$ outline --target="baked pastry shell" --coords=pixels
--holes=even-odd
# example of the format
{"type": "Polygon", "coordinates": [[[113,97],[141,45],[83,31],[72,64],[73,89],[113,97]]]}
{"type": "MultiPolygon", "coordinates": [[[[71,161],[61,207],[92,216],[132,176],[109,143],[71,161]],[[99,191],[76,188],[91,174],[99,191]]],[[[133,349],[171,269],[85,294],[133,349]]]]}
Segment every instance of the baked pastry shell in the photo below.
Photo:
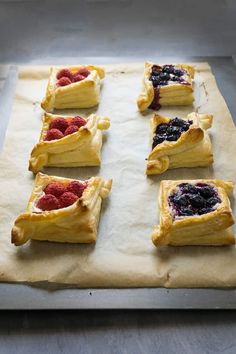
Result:
{"type": "Polygon", "coordinates": [[[100,177],[92,177],[87,180],[87,186],[82,195],[75,203],[68,207],[50,211],[33,212],[32,207],[42,195],[44,188],[50,183],[55,182],[59,182],[63,184],[67,184],[75,179],[64,178],[55,176],[50,176],[40,173],[38,173],[35,179],[35,184],[26,208],[26,212],[19,215],[15,222],[12,232],[12,242],[17,246],[24,244],[30,239],[39,240],[43,240],[60,242],[81,243],[87,243],[96,242],[96,237],[102,200],[109,195],[112,185],[112,180],[104,180],[100,177]]]}
{"type": "Polygon", "coordinates": [[[105,72],[103,68],[98,66],[92,65],[80,65],[76,66],[65,67],[73,73],[77,72],[81,67],[85,67],[90,71],[90,75],[84,79],[80,81],[72,83],[69,85],[57,87],[56,83],[57,81],[56,76],[58,72],[63,68],[59,67],[50,67],[50,73],[46,91],[46,95],[41,104],[41,106],[46,112],[51,112],[55,109],[64,109],[83,108],[87,108],[95,106],[99,103],[100,99],[100,89],[101,79],[103,79],[105,75],[105,72]]]}
{"type": "Polygon", "coordinates": [[[153,229],[152,240],[156,246],[167,245],[171,245],[175,246],[182,245],[229,245],[235,243],[235,239],[230,228],[234,223],[234,219],[232,213],[228,196],[233,192],[233,183],[229,181],[225,181],[214,179],[202,179],[198,180],[183,180],[175,181],[165,180],[161,182],[159,195],[160,215],[160,224],[153,229]],[[189,183],[193,184],[198,183],[205,183],[211,185],[217,189],[221,202],[214,211],[201,215],[196,215],[185,217],[181,217],[174,219],[171,213],[171,209],[168,202],[168,198],[170,194],[176,191],[177,186],[182,183],[189,183]]]}
{"type": "MultiPolygon", "coordinates": [[[[165,140],[161,143],[155,146],[150,153],[147,159],[146,175],[157,174],[161,174],[170,168],[207,166],[213,163],[213,155],[211,142],[206,130],[212,126],[213,117],[209,114],[200,114],[193,112],[187,116],[187,120],[192,120],[193,122],[187,131],[182,133],[178,140],[174,141],[169,141],[165,140]]],[[[150,121],[151,141],[153,141],[154,134],[157,126],[162,123],[170,123],[171,118],[155,114],[150,121]]]]}
{"type": "MultiPolygon", "coordinates": [[[[90,166],[98,166],[101,162],[101,157],[102,135],[101,131],[110,128],[110,119],[107,117],[101,117],[95,114],[91,114],[87,119],[86,125],[81,127],[78,131],[74,133],[57,140],[45,141],[44,138],[52,120],[59,116],[48,113],[44,113],[42,119],[43,123],[39,141],[32,150],[29,162],[29,170],[35,173],[39,172],[45,166],[67,167],[90,166]],[[74,151],[76,152],[76,158],[72,163],[68,156],[74,151]],[[51,162],[51,157],[56,157],[57,162],[51,162]]],[[[59,115],[67,120],[73,118],[73,116],[59,115]]]]}
{"type": "MultiPolygon", "coordinates": [[[[187,73],[186,82],[188,82],[188,85],[179,83],[172,83],[165,86],[159,86],[159,94],[160,98],[159,103],[164,106],[181,105],[190,105],[194,102],[194,98],[192,94],[193,90],[193,81],[195,70],[193,66],[186,64],[176,64],[175,67],[179,69],[184,69],[187,73]],[[164,95],[165,99],[162,98],[164,95]]],[[[143,80],[143,89],[139,96],[138,95],[137,104],[139,111],[143,111],[149,108],[154,98],[154,90],[152,82],[149,79],[151,71],[153,65],[159,65],[152,62],[146,62],[145,64],[143,80]]]]}

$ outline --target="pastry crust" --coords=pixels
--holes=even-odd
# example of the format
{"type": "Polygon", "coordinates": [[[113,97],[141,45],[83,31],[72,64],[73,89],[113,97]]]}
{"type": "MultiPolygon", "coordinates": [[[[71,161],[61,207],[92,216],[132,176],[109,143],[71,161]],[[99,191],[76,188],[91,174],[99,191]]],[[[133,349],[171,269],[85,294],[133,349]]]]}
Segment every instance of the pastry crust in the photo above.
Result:
{"type": "MultiPolygon", "coordinates": [[[[162,106],[188,105],[192,105],[194,100],[193,93],[193,80],[195,71],[193,66],[186,64],[176,64],[175,67],[179,69],[184,69],[187,74],[185,77],[185,82],[189,84],[176,83],[172,82],[165,86],[160,86],[158,90],[159,90],[159,104],[162,106]]],[[[143,81],[143,90],[138,97],[137,104],[139,111],[143,111],[149,108],[154,98],[154,90],[152,82],[149,79],[152,67],[155,63],[150,62],[146,62],[145,65],[143,81]]]]}
{"type": "Polygon", "coordinates": [[[228,196],[233,192],[233,182],[214,179],[200,179],[198,180],[178,180],[180,181],[163,180],[160,185],[159,199],[160,209],[160,224],[154,227],[152,235],[152,240],[155,246],[170,245],[174,246],[197,245],[219,246],[224,245],[231,245],[235,243],[235,239],[230,226],[234,224],[234,221],[228,196]],[[171,193],[176,191],[177,186],[182,183],[189,183],[193,184],[198,183],[206,183],[211,185],[217,189],[221,202],[215,210],[211,212],[202,215],[184,216],[174,219],[171,213],[171,209],[168,202],[168,197],[171,193]]]}
{"type": "MultiPolygon", "coordinates": [[[[193,122],[187,131],[183,133],[177,141],[168,141],[166,140],[154,147],[147,159],[146,175],[160,174],[169,169],[184,167],[199,167],[208,166],[213,163],[213,156],[210,138],[206,130],[212,126],[212,115],[206,114],[200,114],[193,112],[187,116],[187,120],[192,120],[193,122]]],[[[162,123],[169,123],[170,118],[155,114],[150,121],[151,131],[151,139],[152,141],[157,126],[162,123]]]]}
{"type": "MultiPolygon", "coordinates": [[[[58,116],[46,112],[43,116],[43,125],[39,141],[32,150],[29,162],[29,170],[35,173],[41,170],[44,166],[63,167],[95,166],[97,166],[101,164],[102,130],[108,129],[110,125],[110,119],[106,117],[101,117],[95,114],[91,114],[87,119],[87,124],[74,133],[57,140],[45,141],[44,137],[49,127],[51,121],[58,116]]],[[[60,117],[70,119],[74,117],[60,115],[60,117]]]]}
{"type": "Polygon", "coordinates": [[[55,82],[57,81],[56,76],[61,67],[51,67],[49,79],[46,91],[46,95],[41,104],[41,106],[46,112],[51,112],[55,109],[87,108],[92,107],[98,104],[100,100],[100,89],[101,79],[103,79],[105,75],[104,69],[100,67],[92,65],[81,65],[77,66],[65,67],[73,73],[77,72],[80,68],[85,67],[90,71],[90,75],[83,80],[78,82],[75,82],[69,85],[57,87],[55,82]]]}
{"type": "Polygon", "coordinates": [[[78,243],[88,243],[95,242],[96,238],[102,200],[108,196],[110,192],[112,184],[112,180],[105,181],[100,177],[93,177],[88,180],[88,185],[81,196],[75,203],[68,207],[50,211],[34,212],[35,202],[42,196],[43,190],[48,183],[57,182],[68,184],[72,179],[53,176],[49,176],[41,173],[38,173],[35,179],[35,183],[33,191],[31,195],[25,212],[19,215],[15,222],[12,232],[12,242],[17,246],[24,244],[30,239],[43,241],[43,240],[59,242],[78,243]]]}

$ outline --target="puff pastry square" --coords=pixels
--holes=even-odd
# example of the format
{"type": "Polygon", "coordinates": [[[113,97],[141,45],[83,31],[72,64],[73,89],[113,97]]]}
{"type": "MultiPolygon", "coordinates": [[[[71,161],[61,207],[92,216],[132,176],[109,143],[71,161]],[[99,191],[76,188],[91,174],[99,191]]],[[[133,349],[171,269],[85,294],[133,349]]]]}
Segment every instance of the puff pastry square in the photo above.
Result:
{"type": "MultiPolygon", "coordinates": [[[[85,181],[71,180],[71,179],[45,175],[46,174],[38,173],[35,179],[35,184],[25,212],[19,215],[15,222],[12,232],[12,242],[17,246],[24,244],[30,239],[43,241],[43,240],[59,242],[78,243],[88,243],[95,242],[96,238],[102,200],[108,196],[110,192],[112,184],[112,180],[105,181],[100,177],[93,177],[85,181]],[[73,183],[86,184],[81,196],[74,202],[71,205],[52,210],[41,210],[38,205],[39,201],[45,198],[46,187],[55,183],[66,188],[73,183]]],[[[61,197],[64,204],[68,201],[68,191],[66,197],[64,191],[60,198],[57,194],[58,200],[55,196],[55,190],[53,197],[50,193],[51,200],[49,200],[50,204],[56,198],[60,203],[61,197]]],[[[69,193],[70,197],[74,193],[69,193]]]]}
{"type": "Polygon", "coordinates": [[[139,96],[137,101],[138,109],[141,111],[148,109],[158,110],[162,106],[190,105],[194,102],[193,89],[194,67],[186,64],[166,65],[162,65],[146,62],[145,66],[143,82],[143,90],[139,96]]]}
{"type": "Polygon", "coordinates": [[[199,167],[208,166],[213,163],[213,158],[211,141],[206,129],[210,128],[212,124],[212,115],[206,114],[199,114],[193,112],[187,116],[186,120],[175,118],[173,119],[156,114],[153,117],[150,122],[151,128],[152,150],[147,159],[146,175],[156,174],[160,174],[169,169],[184,167],[199,167]]]}
{"type": "Polygon", "coordinates": [[[198,180],[181,180],[177,181],[165,180],[161,181],[159,198],[160,210],[160,224],[154,227],[152,235],[152,239],[155,246],[168,245],[177,246],[194,245],[217,246],[235,244],[235,239],[230,226],[234,224],[234,221],[228,196],[233,192],[233,183],[227,181],[212,179],[200,179],[198,180]]]}
{"type": "Polygon", "coordinates": [[[73,78],[71,83],[64,86],[58,86],[58,75],[62,68],[56,67],[51,67],[49,79],[46,92],[46,95],[41,104],[42,108],[47,112],[51,112],[55,109],[64,109],[83,108],[87,108],[92,107],[98,104],[100,100],[100,89],[101,79],[103,79],[105,75],[104,69],[100,67],[92,65],[86,65],[84,66],[81,65],[68,67],[62,70],[69,70],[75,78],[77,72],[87,69],[89,71],[89,75],[83,79],[79,81],[73,82],[73,78]]]}
{"type": "MultiPolygon", "coordinates": [[[[49,129],[50,124],[59,116],[48,113],[43,114],[43,125],[39,141],[32,150],[29,162],[29,170],[35,173],[41,170],[44,166],[63,167],[95,166],[100,165],[101,161],[102,131],[108,129],[110,125],[110,120],[106,117],[100,117],[95,114],[91,114],[88,118],[84,118],[87,122],[85,125],[80,127],[79,130],[71,134],[63,136],[62,138],[48,141],[44,139],[49,129]]],[[[61,114],[60,118],[64,118],[69,122],[75,117],[69,116],[62,116],[61,114]]]]}

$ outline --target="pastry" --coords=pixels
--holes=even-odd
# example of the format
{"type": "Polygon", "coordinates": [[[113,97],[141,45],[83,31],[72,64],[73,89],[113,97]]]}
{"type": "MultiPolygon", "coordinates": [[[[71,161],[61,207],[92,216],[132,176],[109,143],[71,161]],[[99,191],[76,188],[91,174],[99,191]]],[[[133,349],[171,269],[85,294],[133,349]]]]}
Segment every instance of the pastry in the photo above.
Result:
{"type": "Polygon", "coordinates": [[[207,114],[199,114],[193,112],[187,116],[186,120],[177,117],[173,119],[156,114],[155,114],[150,123],[151,125],[152,150],[147,159],[146,175],[164,173],[168,169],[183,167],[198,167],[207,166],[213,163],[212,145],[206,129],[210,128],[212,124],[212,116],[207,114]]]}
{"type": "Polygon", "coordinates": [[[15,222],[12,232],[12,242],[17,246],[24,244],[30,239],[43,241],[43,240],[59,242],[80,243],[88,243],[95,242],[96,238],[102,199],[106,198],[110,192],[112,184],[112,180],[105,181],[100,177],[92,177],[86,181],[82,181],[46,175],[39,172],[35,179],[35,184],[25,212],[19,215],[15,222]]]}
{"type": "Polygon", "coordinates": [[[57,67],[51,67],[49,79],[46,92],[46,96],[42,102],[41,105],[44,110],[50,112],[54,109],[83,108],[87,108],[92,107],[98,104],[100,99],[100,85],[101,79],[103,79],[105,75],[104,69],[100,67],[91,65],[81,66],[73,66],[62,69],[57,67]]]}
{"type": "Polygon", "coordinates": [[[110,119],[105,117],[100,117],[95,114],[91,114],[87,119],[80,116],[57,116],[46,112],[43,116],[43,125],[39,141],[32,150],[29,162],[29,170],[35,173],[41,170],[44,166],[65,167],[92,166],[99,166],[101,161],[102,130],[108,129],[110,125],[110,119]]]}
{"type": "Polygon", "coordinates": [[[211,246],[216,245],[230,245],[236,243],[230,226],[234,224],[234,221],[228,196],[233,192],[233,183],[226,181],[214,179],[200,179],[198,180],[181,180],[177,181],[165,180],[161,182],[159,195],[160,213],[160,224],[154,227],[152,239],[155,246],[168,245],[178,246],[191,245],[207,245],[211,246]]]}
{"type": "Polygon", "coordinates": [[[194,67],[186,64],[168,65],[162,65],[146,62],[145,66],[143,82],[143,91],[139,96],[137,101],[138,109],[141,111],[148,109],[158,110],[162,106],[190,105],[194,102],[193,91],[193,86],[192,82],[194,77],[194,67]]]}

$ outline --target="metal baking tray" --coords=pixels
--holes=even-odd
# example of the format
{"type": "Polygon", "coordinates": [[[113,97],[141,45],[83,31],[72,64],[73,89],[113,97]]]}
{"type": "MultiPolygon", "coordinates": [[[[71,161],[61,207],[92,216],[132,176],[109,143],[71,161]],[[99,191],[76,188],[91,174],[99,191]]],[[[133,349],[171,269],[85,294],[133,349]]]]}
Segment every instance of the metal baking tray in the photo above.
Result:
{"type": "MultiPolygon", "coordinates": [[[[76,289],[74,288],[60,289],[42,284],[31,286],[19,283],[15,284],[0,283],[0,309],[10,309],[14,310],[19,309],[236,309],[236,290],[232,289],[176,289],[154,288],[112,289],[76,289]]],[[[236,122],[236,69],[232,57],[210,57],[164,58],[158,60],[169,62],[174,62],[207,61],[211,66],[220,90],[223,95],[235,122],[236,122]]],[[[0,66],[0,149],[2,149],[5,132],[10,114],[17,76],[17,66],[0,66]]],[[[95,62],[100,64],[125,62],[144,61],[146,58],[132,58],[80,58],[80,62],[95,62]]],[[[157,58],[148,58],[154,62],[157,58]]],[[[60,64],[67,64],[65,61],[60,64]]]]}

